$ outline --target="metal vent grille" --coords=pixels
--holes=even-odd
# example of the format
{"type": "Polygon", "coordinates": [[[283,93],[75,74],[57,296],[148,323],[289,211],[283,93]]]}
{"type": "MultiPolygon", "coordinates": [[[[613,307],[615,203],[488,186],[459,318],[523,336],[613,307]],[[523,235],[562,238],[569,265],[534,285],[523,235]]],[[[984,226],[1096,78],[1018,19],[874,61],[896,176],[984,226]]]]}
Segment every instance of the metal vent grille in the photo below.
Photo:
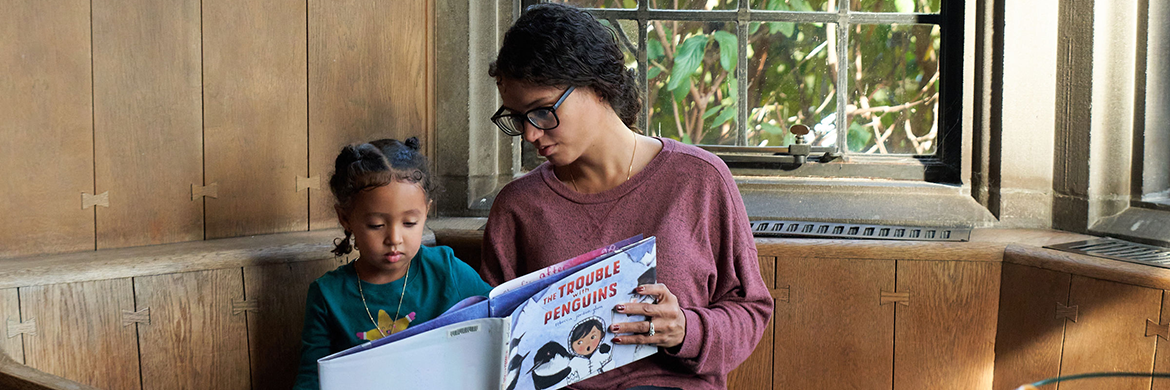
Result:
{"type": "Polygon", "coordinates": [[[1135,263],[1150,265],[1170,269],[1170,249],[1161,247],[1136,243],[1110,238],[1094,239],[1047,246],[1045,248],[1135,263]]]}
{"type": "Polygon", "coordinates": [[[871,239],[892,240],[929,241],[969,241],[971,229],[967,228],[948,228],[858,224],[766,220],[750,222],[754,237],[787,237],[820,238],[871,239]]]}

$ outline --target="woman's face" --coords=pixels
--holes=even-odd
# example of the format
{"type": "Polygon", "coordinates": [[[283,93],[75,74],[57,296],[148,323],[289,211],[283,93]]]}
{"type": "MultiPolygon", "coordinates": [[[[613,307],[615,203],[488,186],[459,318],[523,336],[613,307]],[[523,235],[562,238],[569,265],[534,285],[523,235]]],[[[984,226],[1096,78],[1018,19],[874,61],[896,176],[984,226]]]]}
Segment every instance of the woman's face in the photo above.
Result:
{"type": "MultiPolygon", "coordinates": [[[[542,130],[525,121],[522,137],[536,148],[539,154],[545,157],[554,165],[561,166],[567,165],[575,161],[593,145],[598,132],[590,129],[591,125],[600,121],[596,120],[604,115],[608,104],[601,102],[589,87],[578,87],[568,96],[555,111],[560,124],[552,129],[542,130]]],[[[523,114],[534,108],[553,106],[566,91],[568,87],[537,86],[527,82],[501,78],[497,85],[506,112],[523,114]]]]}

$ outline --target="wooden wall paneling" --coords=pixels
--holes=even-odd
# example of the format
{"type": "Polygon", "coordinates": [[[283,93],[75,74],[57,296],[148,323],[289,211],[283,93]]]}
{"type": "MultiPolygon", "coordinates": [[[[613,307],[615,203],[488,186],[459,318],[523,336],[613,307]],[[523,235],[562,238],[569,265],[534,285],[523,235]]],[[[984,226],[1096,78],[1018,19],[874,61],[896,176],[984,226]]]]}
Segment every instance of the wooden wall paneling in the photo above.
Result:
{"type": "MultiPolygon", "coordinates": [[[[1170,372],[1170,334],[1170,292],[1162,290],[1162,304],[1160,318],[1156,324],[1148,324],[1158,327],[1152,331],[1147,331],[1147,335],[1153,333],[1159,338],[1155,340],[1156,344],[1155,361],[1153,372],[1170,372]]],[[[1170,390],[1170,378],[1154,378],[1152,385],[1151,390],[1170,390]]]]}
{"type": "MultiPolygon", "coordinates": [[[[1069,307],[1077,307],[1077,322],[1066,322],[1066,332],[1061,367],[1061,376],[1100,371],[1151,372],[1154,366],[1155,337],[1146,337],[1146,321],[1159,319],[1163,291],[1074,275],[1072,279],[1069,307]]],[[[1060,390],[1095,389],[1151,389],[1151,378],[1105,378],[1079,380],[1060,383],[1060,390]]]]}
{"type": "MultiPolygon", "coordinates": [[[[768,324],[757,346],[751,355],[737,368],[728,374],[728,388],[743,390],[764,390],[773,388],[773,372],[774,324],[770,318],[768,324]]],[[[775,291],[775,269],[776,257],[759,257],[760,272],[768,289],[775,291]]]]}
{"type": "Polygon", "coordinates": [[[330,258],[316,261],[243,268],[246,300],[258,302],[258,311],[247,313],[251,367],[252,389],[288,389],[293,387],[299,363],[305,300],[309,284],[318,277],[338,267],[340,262],[329,254],[330,258]]]}
{"type": "Polygon", "coordinates": [[[895,261],[845,260],[825,258],[798,259],[777,257],[775,282],[778,290],[788,288],[788,302],[777,301],[773,318],[775,327],[774,374],[773,387],[779,389],[835,389],[840,388],[891,389],[891,357],[894,352],[894,304],[880,305],[881,290],[892,291],[895,286],[895,261]]]}
{"type": "Polygon", "coordinates": [[[0,289],[0,327],[4,327],[4,331],[0,331],[0,353],[7,356],[17,363],[24,363],[23,334],[9,334],[7,324],[12,321],[19,322],[21,318],[20,314],[18,290],[15,288],[0,289]]]}
{"type": "Polygon", "coordinates": [[[37,0],[0,1],[0,89],[0,176],[0,214],[5,222],[0,225],[0,257],[86,250],[94,249],[94,210],[81,208],[81,193],[93,193],[92,76],[90,62],[90,2],[86,0],[48,2],[37,0]]]}
{"type": "Polygon", "coordinates": [[[935,388],[958,389],[990,389],[993,383],[994,349],[1000,288],[1000,263],[989,262],[939,261],[897,261],[897,291],[910,294],[908,305],[897,307],[895,326],[894,377],[894,390],[935,388]]]}
{"type": "Polygon", "coordinates": [[[136,301],[139,308],[150,308],[150,324],[139,324],[143,389],[247,389],[250,385],[246,321],[244,313],[233,313],[233,302],[242,302],[244,297],[242,272],[240,268],[214,270],[134,278],[136,301]]]}
{"type": "Polygon", "coordinates": [[[19,288],[22,319],[25,324],[35,322],[35,331],[24,334],[25,364],[40,371],[103,389],[140,389],[139,352],[134,326],[126,326],[123,322],[123,311],[132,311],[134,307],[133,285],[130,277],[95,281],[19,288]]]}
{"type": "Polygon", "coordinates": [[[151,0],[94,0],[92,4],[94,91],[94,136],[96,192],[109,192],[109,206],[97,209],[97,248],[113,248],[204,239],[202,199],[192,200],[193,185],[203,186],[203,161],[200,47],[200,0],[155,1],[151,0]]]}
{"type": "MultiPolygon", "coordinates": [[[[207,239],[303,230],[308,230],[308,192],[298,188],[298,177],[305,177],[308,172],[306,41],[306,3],[271,0],[257,1],[203,0],[203,54],[204,126],[206,182],[218,184],[217,198],[205,198],[207,239]]],[[[319,179],[304,185],[321,188],[319,179]]]]}
{"type": "Polygon", "coordinates": [[[427,75],[432,37],[428,35],[427,16],[430,1],[402,1],[360,0],[326,1],[310,0],[309,5],[309,175],[320,178],[322,188],[310,191],[311,230],[338,226],[332,198],[326,183],[334,169],[334,161],[341,148],[348,144],[382,138],[404,139],[414,135],[425,141],[432,138],[433,128],[429,128],[428,108],[431,104],[427,75]]]}
{"type": "Polygon", "coordinates": [[[6,355],[0,354],[0,389],[11,390],[59,390],[63,389],[76,390],[97,390],[97,388],[89,386],[57,376],[51,375],[29,367],[13,360],[6,355]]]}
{"type": "Polygon", "coordinates": [[[1068,305],[1070,274],[1004,262],[1002,269],[998,322],[995,340],[995,359],[993,388],[997,390],[1013,390],[1022,385],[1059,375],[1062,345],[1065,334],[1065,317],[1057,317],[1057,304],[1068,305]]]}

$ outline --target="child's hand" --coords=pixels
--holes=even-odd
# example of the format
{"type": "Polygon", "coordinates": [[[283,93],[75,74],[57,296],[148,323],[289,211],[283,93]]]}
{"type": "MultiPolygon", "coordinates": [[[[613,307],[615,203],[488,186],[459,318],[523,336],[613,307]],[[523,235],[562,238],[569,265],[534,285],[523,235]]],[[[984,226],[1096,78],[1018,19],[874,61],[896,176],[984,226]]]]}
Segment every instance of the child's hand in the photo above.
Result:
{"type": "Polygon", "coordinates": [[[656,303],[629,303],[616,305],[614,310],[620,313],[628,315],[646,315],[649,321],[618,323],[610,326],[610,331],[614,333],[632,333],[613,338],[613,342],[617,344],[653,344],[661,347],[668,348],[680,345],[685,337],[686,319],[678,303],[677,297],[663,284],[649,284],[640,286],[635,289],[635,293],[654,297],[656,303]],[[653,334],[649,333],[653,328],[653,334]]]}

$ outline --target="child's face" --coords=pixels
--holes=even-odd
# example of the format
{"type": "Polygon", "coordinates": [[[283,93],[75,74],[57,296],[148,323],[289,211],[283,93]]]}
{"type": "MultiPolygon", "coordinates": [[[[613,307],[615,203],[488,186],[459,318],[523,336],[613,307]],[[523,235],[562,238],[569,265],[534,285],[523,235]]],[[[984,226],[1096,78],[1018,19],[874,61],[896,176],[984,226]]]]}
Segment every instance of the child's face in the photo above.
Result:
{"type": "Polygon", "coordinates": [[[375,275],[361,275],[369,282],[387,282],[395,280],[405,274],[409,262],[418,252],[420,246],[429,206],[424,192],[418,184],[399,182],[395,181],[387,185],[364,190],[354,197],[352,209],[347,212],[339,211],[339,218],[343,226],[354,234],[356,246],[360,253],[359,262],[364,263],[363,271],[372,268],[375,275]]]}
{"type": "Polygon", "coordinates": [[[596,350],[601,341],[602,335],[601,331],[597,328],[593,327],[590,332],[583,337],[572,342],[572,348],[578,355],[589,355],[595,350],[596,350]]]}

